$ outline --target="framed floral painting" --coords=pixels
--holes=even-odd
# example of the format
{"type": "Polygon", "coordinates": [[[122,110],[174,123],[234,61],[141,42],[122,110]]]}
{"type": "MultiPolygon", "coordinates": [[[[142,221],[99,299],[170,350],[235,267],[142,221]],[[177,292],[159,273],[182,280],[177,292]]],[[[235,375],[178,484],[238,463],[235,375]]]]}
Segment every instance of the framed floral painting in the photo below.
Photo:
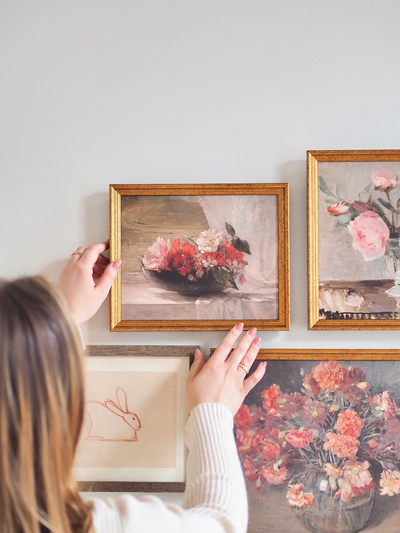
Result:
{"type": "Polygon", "coordinates": [[[184,428],[188,417],[185,405],[185,383],[196,346],[129,346],[93,345],[86,348],[85,355],[86,387],[86,399],[83,425],[74,465],[74,475],[81,491],[98,492],[184,492],[186,451],[184,443],[184,428]]]}
{"type": "Polygon", "coordinates": [[[248,491],[250,514],[249,533],[260,533],[264,531],[338,533],[391,533],[400,529],[400,390],[399,386],[400,364],[400,350],[261,350],[253,367],[263,360],[268,360],[267,372],[261,381],[249,394],[235,417],[235,437],[248,491]]]}
{"type": "Polygon", "coordinates": [[[398,179],[400,175],[400,150],[363,150],[359,151],[308,151],[308,207],[309,329],[400,329],[400,187],[398,179]]]}
{"type": "Polygon", "coordinates": [[[110,256],[112,260],[122,258],[122,268],[111,291],[110,306],[110,331],[229,330],[238,320],[262,330],[289,330],[289,243],[288,184],[194,184],[190,185],[110,185],[110,256]]]}

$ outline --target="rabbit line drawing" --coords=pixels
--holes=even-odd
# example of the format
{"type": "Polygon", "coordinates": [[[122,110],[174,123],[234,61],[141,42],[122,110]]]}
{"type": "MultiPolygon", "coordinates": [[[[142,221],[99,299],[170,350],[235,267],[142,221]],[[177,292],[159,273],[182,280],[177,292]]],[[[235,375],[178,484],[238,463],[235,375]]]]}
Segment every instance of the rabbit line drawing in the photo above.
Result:
{"type": "Polygon", "coordinates": [[[90,440],[120,442],[133,442],[138,440],[137,436],[137,432],[141,427],[140,419],[137,414],[129,410],[128,405],[128,401],[126,392],[121,386],[116,389],[117,404],[112,399],[107,399],[103,402],[92,400],[86,401],[86,410],[87,420],[84,440],[90,440]]]}

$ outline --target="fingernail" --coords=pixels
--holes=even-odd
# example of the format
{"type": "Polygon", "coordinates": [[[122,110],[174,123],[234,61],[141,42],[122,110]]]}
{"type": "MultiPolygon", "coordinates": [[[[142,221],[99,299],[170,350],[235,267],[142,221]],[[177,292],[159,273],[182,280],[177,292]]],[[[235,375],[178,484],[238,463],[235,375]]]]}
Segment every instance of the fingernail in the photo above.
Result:
{"type": "Polygon", "coordinates": [[[257,346],[260,346],[262,341],[261,337],[256,337],[258,338],[254,339],[253,343],[257,346]]]}
{"type": "Polygon", "coordinates": [[[235,327],[237,331],[242,331],[244,326],[244,324],[242,323],[240,323],[235,326],[235,327]]]}
{"type": "Polygon", "coordinates": [[[119,269],[122,263],[122,260],[117,260],[112,263],[114,268],[117,270],[119,269]]]}
{"type": "Polygon", "coordinates": [[[197,348],[196,347],[194,354],[194,358],[195,360],[200,358],[201,357],[201,353],[199,349],[197,348]]]}
{"type": "Polygon", "coordinates": [[[255,337],[257,330],[256,328],[252,328],[249,332],[249,335],[253,337],[255,337]]]}

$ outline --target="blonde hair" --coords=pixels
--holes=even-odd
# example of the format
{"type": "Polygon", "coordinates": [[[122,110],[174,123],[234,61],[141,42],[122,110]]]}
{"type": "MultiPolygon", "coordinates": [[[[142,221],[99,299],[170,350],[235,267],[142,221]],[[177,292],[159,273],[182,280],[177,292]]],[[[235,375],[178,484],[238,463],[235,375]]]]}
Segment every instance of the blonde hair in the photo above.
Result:
{"type": "Polygon", "coordinates": [[[90,508],[84,504],[79,495],[77,485],[72,476],[72,466],[82,424],[84,408],[84,385],[81,341],[75,325],[58,294],[47,281],[39,277],[30,277],[8,282],[0,282],[0,533],[42,533],[47,530],[56,533],[86,533],[92,530],[90,508]]]}

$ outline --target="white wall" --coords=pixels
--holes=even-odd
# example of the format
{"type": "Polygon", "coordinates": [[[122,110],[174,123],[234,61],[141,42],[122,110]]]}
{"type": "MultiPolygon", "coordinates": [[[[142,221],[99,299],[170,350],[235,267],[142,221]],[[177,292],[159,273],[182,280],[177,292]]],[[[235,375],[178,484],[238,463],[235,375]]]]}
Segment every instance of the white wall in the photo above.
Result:
{"type": "MultiPolygon", "coordinates": [[[[307,331],[306,224],[306,149],[369,149],[400,148],[400,53],[400,1],[391,0],[0,0],[0,221],[1,233],[0,276],[10,277],[43,272],[55,281],[73,249],[108,238],[108,184],[113,183],[290,182],[291,194],[291,332],[262,332],[263,347],[287,347],[398,348],[399,331],[315,332],[307,331]]],[[[221,332],[109,333],[107,304],[85,328],[86,343],[121,344],[201,344],[206,351],[223,337],[221,332]]]]}

